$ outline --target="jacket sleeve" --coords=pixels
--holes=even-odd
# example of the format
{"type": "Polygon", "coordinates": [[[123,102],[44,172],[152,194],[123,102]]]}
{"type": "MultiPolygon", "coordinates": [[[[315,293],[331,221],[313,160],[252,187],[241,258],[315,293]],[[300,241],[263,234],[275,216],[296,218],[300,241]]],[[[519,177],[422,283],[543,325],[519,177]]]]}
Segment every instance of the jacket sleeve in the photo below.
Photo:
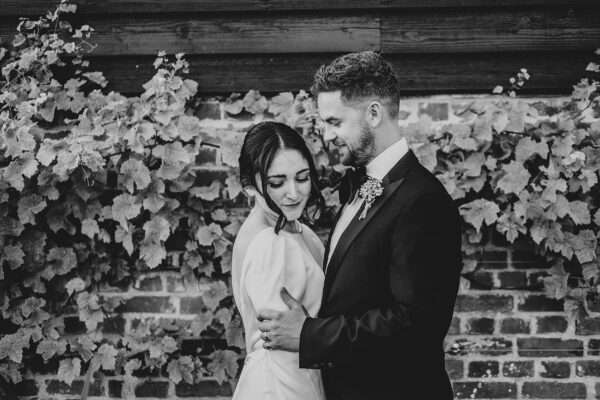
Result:
{"type": "Polygon", "coordinates": [[[389,294],[387,303],[358,315],[334,315],[323,318],[308,318],[302,328],[300,342],[300,366],[304,368],[317,368],[326,364],[342,365],[351,362],[356,353],[364,353],[378,348],[392,340],[403,340],[420,333],[432,334],[432,330],[443,336],[451,319],[460,270],[460,229],[458,213],[454,204],[445,193],[422,195],[396,217],[389,239],[390,250],[389,265],[384,269],[388,272],[389,294]]]}

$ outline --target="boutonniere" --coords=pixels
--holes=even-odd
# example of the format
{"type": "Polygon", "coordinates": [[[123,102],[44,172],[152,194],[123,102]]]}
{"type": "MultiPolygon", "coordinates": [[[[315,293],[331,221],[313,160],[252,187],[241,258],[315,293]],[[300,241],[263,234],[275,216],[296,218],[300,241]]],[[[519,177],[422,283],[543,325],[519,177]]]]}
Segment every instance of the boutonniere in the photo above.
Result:
{"type": "Polygon", "coordinates": [[[359,218],[360,221],[365,218],[368,211],[371,207],[375,200],[383,194],[383,185],[381,180],[374,178],[369,176],[365,182],[361,186],[358,193],[359,197],[364,199],[365,203],[359,218]]]}

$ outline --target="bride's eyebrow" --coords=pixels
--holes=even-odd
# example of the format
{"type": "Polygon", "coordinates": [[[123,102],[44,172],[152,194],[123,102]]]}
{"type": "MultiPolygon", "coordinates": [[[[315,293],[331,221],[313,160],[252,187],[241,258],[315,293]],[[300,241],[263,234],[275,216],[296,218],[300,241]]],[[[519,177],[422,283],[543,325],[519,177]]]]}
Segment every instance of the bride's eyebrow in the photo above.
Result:
{"type": "MultiPolygon", "coordinates": [[[[287,176],[284,174],[280,174],[276,175],[268,175],[267,178],[284,178],[287,176]]],[[[297,172],[296,175],[309,171],[309,168],[305,168],[297,172]]]]}

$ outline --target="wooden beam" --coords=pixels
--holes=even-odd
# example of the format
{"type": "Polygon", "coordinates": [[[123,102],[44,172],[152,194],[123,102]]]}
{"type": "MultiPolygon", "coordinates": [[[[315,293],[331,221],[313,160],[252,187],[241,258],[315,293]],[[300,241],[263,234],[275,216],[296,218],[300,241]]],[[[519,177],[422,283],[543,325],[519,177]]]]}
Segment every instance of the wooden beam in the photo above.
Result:
{"type": "MultiPolygon", "coordinates": [[[[489,93],[498,84],[506,85],[509,77],[515,75],[520,68],[528,68],[532,78],[525,86],[524,93],[566,94],[571,92],[572,87],[584,74],[585,65],[594,55],[586,52],[558,53],[534,53],[435,54],[389,54],[385,57],[393,64],[399,76],[403,94],[462,93],[489,93]]],[[[192,56],[187,58],[191,64],[189,77],[199,82],[199,91],[204,94],[220,94],[227,95],[233,92],[244,92],[252,88],[265,92],[296,91],[309,88],[314,73],[318,66],[332,60],[337,54],[306,54],[302,55],[242,56],[192,56]]],[[[103,71],[111,83],[110,88],[123,93],[140,93],[144,82],[153,76],[152,57],[103,57],[92,60],[92,68],[103,71]]]]}
{"type": "MultiPolygon", "coordinates": [[[[600,12],[595,13],[592,9],[536,9],[525,11],[467,9],[461,10],[448,9],[444,10],[413,10],[404,12],[366,13],[360,16],[346,15],[321,16],[314,13],[288,16],[279,14],[266,17],[253,15],[212,18],[169,15],[162,18],[147,16],[134,18],[126,16],[108,17],[89,17],[81,20],[96,29],[92,39],[98,46],[94,54],[101,56],[126,55],[153,55],[162,50],[192,54],[255,54],[345,52],[371,49],[391,53],[429,53],[543,51],[565,51],[590,50],[600,46],[600,12]]],[[[0,24],[0,37],[9,37],[13,34],[15,22],[12,27],[6,23],[0,24]]]]}
{"type": "MultiPolygon", "coordinates": [[[[377,17],[355,17],[351,16],[327,17],[310,16],[301,18],[287,17],[241,17],[229,19],[192,18],[185,16],[178,18],[158,18],[154,17],[134,18],[129,17],[89,19],[82,21],[96,29],[91,40],[97,46],[94,55],[153,55],[161,50],[191,54],[272,53],[333,52],[379,49],[380,43],[380,23],[377,17]]],[[[10,37],[15,28],[7,24],[0,24],[0,37],[10,37]]]]}
{"type": "Polygon", "coordinates": [[[594,49],[600,46],[600,10],[586,9],[565,9],[538,8],[530,10],[448,10],[432,12],[422,12],[410,11],[400,14],[388,14],[381,20],[382,52],[471,52],[502,51],[569,51],[594,49]]]}
{"type": "MultiPolygon", "coordinates": [[[[366,10],[381,9],[440,8],[450,8],[479,7],[483,8],[496,7],[563,6],[569,7],[590,6],[597,6],[597,0],[330,0],[326,1],[320,0],[168,0],[73,0],[79,7],[78,12],[84,14],[100,14],[179,13],[255,11],[327,10],[362,9],[366,10]]],[[[54,9],[59,0],[0,0],[0,16],[32,16],[44,14],[47,10],[54,9]]]]}

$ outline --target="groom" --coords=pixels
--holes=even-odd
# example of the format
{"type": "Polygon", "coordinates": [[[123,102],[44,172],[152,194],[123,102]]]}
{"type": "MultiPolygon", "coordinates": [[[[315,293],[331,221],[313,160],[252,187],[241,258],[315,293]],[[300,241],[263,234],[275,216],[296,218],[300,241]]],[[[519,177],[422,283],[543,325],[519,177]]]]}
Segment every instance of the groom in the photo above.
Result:
{"type": "Polygon", "coordinates": [[[343,206],[328,241],[325,257],[325,279],[321,309],[316,317],[307,316],[300,305],[282,288],[282,296],[290,308],[286,313],[263,309],[259,314],[260,328],[267,348],[299,352],[300,368],[321,368],[327,399],[404,399],[451,400],[453,396],[450,382],[445,370],[443,341],[451,321],[461,266],[461,236],[459,215],[456,206],[439,181],[418,162],[398,127],[399,99],[398,80],[389,63],[376,53],[370,51],[343,55],[317,71],[312,90],[317,99],[320,117],[325,123],[326,136],[339,146],[342,162],[355,168],[347,177],[340,194],[343,206]]]}

